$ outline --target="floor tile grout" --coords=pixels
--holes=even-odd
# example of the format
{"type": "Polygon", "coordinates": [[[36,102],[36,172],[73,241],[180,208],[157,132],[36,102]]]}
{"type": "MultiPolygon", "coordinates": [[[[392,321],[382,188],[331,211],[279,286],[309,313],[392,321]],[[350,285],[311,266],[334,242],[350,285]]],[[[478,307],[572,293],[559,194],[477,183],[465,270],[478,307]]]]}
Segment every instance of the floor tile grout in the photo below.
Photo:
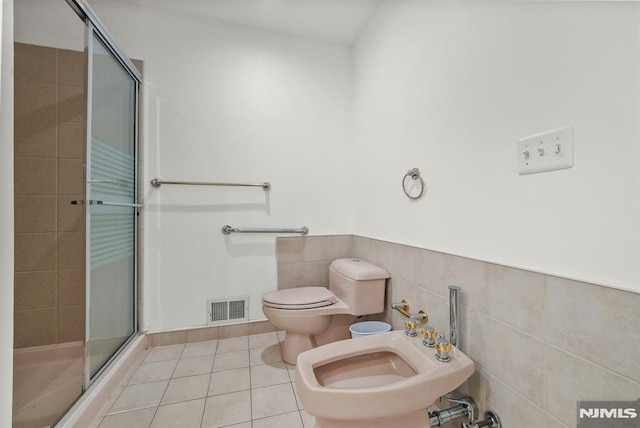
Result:
{"type": "MultiPolygon", "coordinates": [[[[117,399],[115,398],[109,410],[113,408],[128,387],[166,381],[164,389],[161,394],[159,403],[154,406],[145,406],[138,408],[134,408],[115,413],[107,413],[98,421],[101,425],[106,417],[126,414],[148,409],[154,409],[149,425],[165,423],[167,417],[171,418],[176,416],[168,416],[169,411],[163,411],[161,417],[159,411],[160,407],[165,408],[172,405],[203,400],[203,405],[198,427],[204,427],[206,422],[205,418],[209,402],[225,395],[243,392],[248,393],[249,419],[244,422],[235,422],[228,425],[245,424],[253,426],[255,421],[286,415],[297,412],[297,417],[287,416],[299,420],[300,426],[304,427],[304,420],[299,401],[295,392],[295,373],[290,365],[283,361],[282,357],[283,349],[283,341],[280,334],[275,333],[265,333],[264,339],[257,337],[252,341],[247,335],[240,338],[230,338],[236,340],[224,342],[225,339],[216,339],[212,351],[201,355],[196,354],[201,350],[194,351],[196,355],[191,355],[187,351],[189,344],[182,345],[180,351],[176,353],[177,357],[165,360],[145,362],[153,350],[162,349],[163,347],[152,348],[144,357],[134,373],[123,386],[117,399]],[[274,410],[279,413],[269,414],[275,409],[261,408],[259,417],[255,418],[255,391],[279,385],[283,395],[285,401],[291,403],[291,393],[293,399],[294,409],[282,411],[286,406],[274,410]],[[224,392],[212,393],[213,376],[217,374],[241,369],[248,373],[248,389],[243,388],[238,390],[232,384],[228,388],[223,386],[216,389],[224,392]],[[153,368],[147,371],[138,379],[153,379],[137,384],[129,384],[136,375],[138,370],[146,364],[164,362],[175,361],[169,379],[154,379],[153,368]],[[176,385],[175,381],[184,380],[205,375],[209,377],[203,396],[197,396],[200,392],[193,394],[184,394],[181,390],[182,385],[176,385]],[[226,360],[232,363],[224,370],[213,371],[219,355],[237,352],[240,359],[242,355],[246,355],[246,365],[235,367],[233,363],[234,356],[226,360]],[[206,372],[196,373],[199,369],[198,365],[180,364],[181,362],[197,358],[201,358],[206,361],[205,357],[212,357],[210,369],[206,372]],[[179,401],[168,403],[163,403],[173,383],[171,394],[172,399],[179,399],[179,401]],[[175,377],[179,367],[181,373],[188,373],[193,370],[191,374],[185,376],[175,377]],[[279,357],[275,350],[263,352],[277,344],[279,349],[279,357]],[[279,374],[278,370],[286,370],[286,378],[279,374]],[[269,366],[276,370],[267,369],[261,370],[265,366],[269,366]],[[260,380],[260,386],[256,386],[256,380],[260,380]],[[282,389],[288,382],[289,388],[282,389]],[[278,361],[272,361],[278,357],[278,361]],[[263,350],[257,353],[256,350],[263,350]],[[283,391],[291,391],[286,393],[283,391]]],[[[198,392],[204,385],[198,381],[194,381],[198,392]]],[[[264,406],[264,395],[261,395],[259,406],[264,406]]],[[[163,377],[161,368],[159,375],[163,377]]],[[[226,363],[219,366],[225,367],[226,363]]],[[[122,406],[127,406],[123,401],[122,406]]],[[[202,350],[207,349],[203,346],[202,350]]],[[[135,403],[135,395],[133,399],[135,403]]]]}

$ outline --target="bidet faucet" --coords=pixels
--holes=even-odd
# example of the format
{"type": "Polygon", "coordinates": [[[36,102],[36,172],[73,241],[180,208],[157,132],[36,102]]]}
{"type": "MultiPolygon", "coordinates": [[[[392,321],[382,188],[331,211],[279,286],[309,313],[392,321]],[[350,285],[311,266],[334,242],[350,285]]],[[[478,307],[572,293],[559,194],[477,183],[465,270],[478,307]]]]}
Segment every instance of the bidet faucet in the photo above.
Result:
{"type": "Polygon", "coordinates": [[[416,329],[421,321],[422,322],[427,323],[429,318],[428,315],[425,311],[421,310],[416,314],[411,314],[406,318],[404,322],[405,328],[405,334],[410,337],[416,337],[417,333],[416,329]]]}

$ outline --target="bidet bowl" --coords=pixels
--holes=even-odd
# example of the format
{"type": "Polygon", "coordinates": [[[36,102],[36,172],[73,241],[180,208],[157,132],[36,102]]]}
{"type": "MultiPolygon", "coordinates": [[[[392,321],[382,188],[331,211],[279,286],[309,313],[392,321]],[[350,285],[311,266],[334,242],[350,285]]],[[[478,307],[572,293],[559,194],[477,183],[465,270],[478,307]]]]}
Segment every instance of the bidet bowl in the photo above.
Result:
{"type": "Polygon", "coordinates": [[[470,377],[474,370],[473,361],[454,346],[450,354],[451,362],[443,363],[436,360],[434,349],[423,346],[421,338],[409,338],[401,331],[392,331],[387,333],[333,343],[304,352],[298,356],[296,369],[298,394],[305,410],[322,422],[317,426],[332,426],[326,421],[334,421],[334,426],[342,426],[341,422],[358,421],[363,422],[417,414],[422,411],[426,420],[426,409],[439,397],[454,390],[470,377]]]}

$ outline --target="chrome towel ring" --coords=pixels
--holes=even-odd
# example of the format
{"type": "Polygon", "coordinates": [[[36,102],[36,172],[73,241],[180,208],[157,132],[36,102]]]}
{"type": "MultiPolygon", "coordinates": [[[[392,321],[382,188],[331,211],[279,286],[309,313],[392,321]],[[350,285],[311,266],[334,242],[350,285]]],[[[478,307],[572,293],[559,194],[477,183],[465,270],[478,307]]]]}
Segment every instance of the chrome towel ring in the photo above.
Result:
{"type": "Polygon", "coordinates": [[[424,192],[425,187],[425,183],[420,174],[420,170],[417,168],[412,168],[405,174],[402,180],[402,186],[403,190],[407,197],[411,199],[416,200],[421,198],[424,192]],[[406,180],[409,177],[414,180],[419,180],[419,193],[416,195],[411,195],[410,192],[411,189],[407,190],[406,180]]]}

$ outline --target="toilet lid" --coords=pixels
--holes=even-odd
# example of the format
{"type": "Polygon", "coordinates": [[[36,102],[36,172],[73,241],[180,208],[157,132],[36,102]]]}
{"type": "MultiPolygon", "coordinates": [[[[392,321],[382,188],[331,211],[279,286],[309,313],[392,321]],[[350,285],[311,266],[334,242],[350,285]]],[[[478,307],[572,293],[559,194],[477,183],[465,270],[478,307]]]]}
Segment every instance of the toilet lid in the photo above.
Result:
{"type": "Polygon", "coordinates": [[[308,309],[332,305],[338,301],[335,295],[325,287],[300,287],[296,288],[267,292],[263,296],[263,304],[268,307],[283,309],[308,309]]]}

